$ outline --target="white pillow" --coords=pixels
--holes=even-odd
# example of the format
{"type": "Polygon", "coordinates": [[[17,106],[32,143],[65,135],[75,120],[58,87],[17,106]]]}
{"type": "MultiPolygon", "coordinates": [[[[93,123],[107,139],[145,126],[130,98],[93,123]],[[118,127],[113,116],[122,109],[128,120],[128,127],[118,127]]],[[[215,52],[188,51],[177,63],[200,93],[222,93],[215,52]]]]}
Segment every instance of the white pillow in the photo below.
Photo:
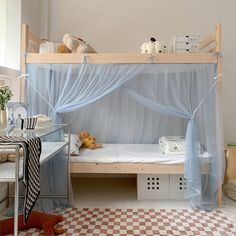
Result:
{"type": "MultiPolygon", "coordinates": [[[[78,139],[78,135],[74,134],[71,134],[70,139],[70,156],[78,156],[79,154],[79,148],[80,148],[82,144],[79,138],[78,139]]],[[[65,136],[65,141],[68,142],[68,134],[63,135],[65,136]]]]}

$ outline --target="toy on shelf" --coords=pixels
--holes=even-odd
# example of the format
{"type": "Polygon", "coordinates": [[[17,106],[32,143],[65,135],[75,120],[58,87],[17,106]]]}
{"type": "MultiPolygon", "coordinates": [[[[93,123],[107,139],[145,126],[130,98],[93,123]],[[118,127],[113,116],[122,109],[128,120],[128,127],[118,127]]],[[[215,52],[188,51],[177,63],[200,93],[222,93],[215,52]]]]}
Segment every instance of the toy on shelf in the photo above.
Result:
{"type": "Polygon", "coordinates": [[[56,43],[49,41],[46,39],[42,39],[40,44],[39,51],[41,53],[71,53],[71,51],[69,48],[68,49],[64,43],[56,43]]]}
{"type": "Polygon", "coordinates": [[[143,54],[147,53],[151,54],[160,53],[166,53],[167,51],[167,46],[163,43],[159,41],[155,41],[157,40],[153,37],[151,37],[149,42],[146,42],[141,45],[141,53],[143,54]]]}
{"type": "Polygon", "coordinates": [[[96,51],[88,44],[82,39],[75,36],[69,33],[66,33],[63,38],[63,43],[64,43],[66,47],[70,49],[72,53],[96,53],[96,51]]]}

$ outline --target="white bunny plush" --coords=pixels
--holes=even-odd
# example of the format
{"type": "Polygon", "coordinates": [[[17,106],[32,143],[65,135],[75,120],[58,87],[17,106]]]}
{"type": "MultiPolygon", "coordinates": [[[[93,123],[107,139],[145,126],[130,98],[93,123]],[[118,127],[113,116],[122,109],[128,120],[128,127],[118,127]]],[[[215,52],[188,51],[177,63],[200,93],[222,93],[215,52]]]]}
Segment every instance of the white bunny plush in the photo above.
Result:
{"type": "Polygon", "coordinates": [[[160,53],[166,53],[167,51],[167,46],[163,43],[159,41],[158,40],[157,42],[155,38],[151,37],[149,42],[146,42],[141,45],[141,53],[147,53],[151,54],[160,53]]]}

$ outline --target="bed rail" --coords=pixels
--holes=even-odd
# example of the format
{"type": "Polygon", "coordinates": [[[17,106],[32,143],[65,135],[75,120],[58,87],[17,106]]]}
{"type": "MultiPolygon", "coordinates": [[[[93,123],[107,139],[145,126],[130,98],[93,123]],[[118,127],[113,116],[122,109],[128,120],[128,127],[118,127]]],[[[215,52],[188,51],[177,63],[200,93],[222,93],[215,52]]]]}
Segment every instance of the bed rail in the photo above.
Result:
{"type": "Polygon", "coordinates": [[[21,47],[21,51],[25,53],[37,53],[39,52],[39,48],[41,41],[40,37],[36,36],[34,33],[30,32],[29,27],[28,25],[24,24],[22,26],[22,34],[21,47]]]}
{"type": "Polygon", "coordinates": [[[217,64],[217,58],[215,54],[209,53],[167,53],[151,55],[150,54],[130,53],[109,53],[87,54],[77,54],[55,53],[48,54],[44,53],[27,53],[26,63],[37,64],[52,64],[50,63],[59,64],[81,64],[85,63],[96,64],[145,64],[153,63],[160,64],[217,64]]]}
{"type": "Polygon", "coordinates": [[[216,51],[216,35],[212,33],[213,34],[211,34],[206,37],[200,42],[200,46],[199,46],[201,51],[211,52],[212,50],[212,52],[216,51]],[[211,45],[214,44],[213,46],[211,45]]]}
{"type": "Polygon", "coordinates": [[[206,37],[201,40],[200,45],[200,52],[217,53],[215,52],[220,53],[222,48],[221,36],[222,32],[221,33],[222,29],[221,24],[217,24],[215,33],[212,33],[210,34],[206,37]]]}

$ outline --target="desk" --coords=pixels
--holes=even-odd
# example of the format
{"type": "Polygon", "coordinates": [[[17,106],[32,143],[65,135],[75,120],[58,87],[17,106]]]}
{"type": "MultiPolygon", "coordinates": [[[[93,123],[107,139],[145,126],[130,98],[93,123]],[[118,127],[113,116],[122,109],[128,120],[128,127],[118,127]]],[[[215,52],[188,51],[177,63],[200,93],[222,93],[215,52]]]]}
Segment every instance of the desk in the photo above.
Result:
{"type": "MultiPolygon", "coordinates": [[[[65,147],[68,146],[67,150],[68,152],[68,157],[70,152],[70,129],[69,125],[65,124],[59,125],[53,125],[44,129],[24,130],[16,130],[11,128],[6,131],[5,135],[14,136],[30,137],[35,136],[40,138],[42,142],[42,152],[40,158],[40,164],[42,164],[54,156],[65,147]],[[62,141],[59,138],[59,133],[66,128],[69,135],[68,141],[62,141]],[[60,141],[54,141],[56,140],[60,140],[60,141]]],[[[19,181],[23,175],[23,160],[21,160],[19,156],[20,145],[13,144],[7,145],[0,142],[0,149],[12,149],[16,152],[16,157],[15,162],[8,162],[0,163],[0,182],[14,182],[15,184],[14,219],[14,236],[18,236],[18,218],[19,196],[19,181]]],[[[70,169],[69,160],[67,157],[67,162],[68,178],[66,183],[68,187],[66,196],[68,200],[68,204],[69,206],[70,192],[70,169]]]]}

